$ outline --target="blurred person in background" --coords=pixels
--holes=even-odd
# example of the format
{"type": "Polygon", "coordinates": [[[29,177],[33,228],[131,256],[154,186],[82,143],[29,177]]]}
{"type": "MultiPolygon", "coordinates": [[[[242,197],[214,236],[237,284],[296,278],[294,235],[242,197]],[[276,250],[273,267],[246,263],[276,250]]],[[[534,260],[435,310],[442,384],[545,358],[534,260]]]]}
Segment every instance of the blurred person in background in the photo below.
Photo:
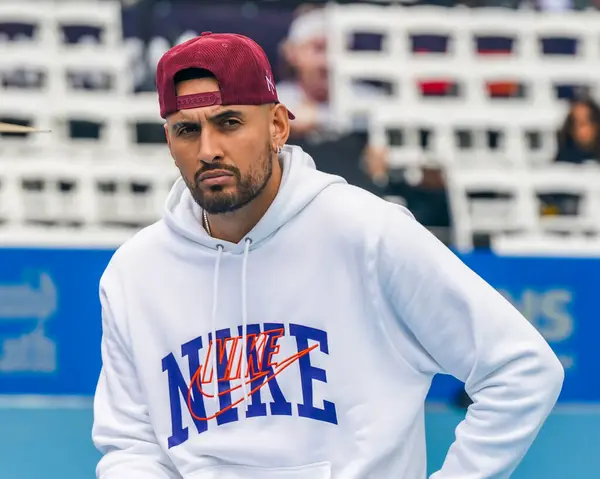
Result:
{"type": "Polygon", "coordinates": [[[293,78],[277,84],[278,93],[286,105],[297,112],[292,134],[297,137],[306,135],[320,129],[326,129],[331,127],[328,102],[329,96],[327,58],[327,42],[325,28],[325,18],[324,11],[320,8],[302,7],[296,11],[296,16],[292,23],[286,40],[281,46],[281,53],[293,71],[293,78]]]}
{"type": "Polygon", "coordinates": [[[558,150],[555,159],[556,162],[581,164],[587,162],[600,163],[600,108],[594,100],[588,97],[581,97],[575,99],[572,103],[568,114],[558,135],[558,150]]]}
{"type": "MultiPolygon", "coordinates": [[[[561,128],[558,133],[558,144],[557,153],[554,159],[555,164],[569,164],[573,165],[600,164],[600,107],[588,94],[576,96],[570,106],[569,111],[561,128]]],[[[578,195],[563,193],[540,195],[541,215],[576,215],[581,201],[578,195]]]]}
{"type": "MultiPolygon", "coordinates": [[[[327,51],[327,30],[325,9],[319,6],[303,5],[297,9],[286,39],[281,46],[281,54],[286,64],[292,71],[291,78],[278,83],[277,88],[282,101],[296,114],[296,120],[292,126],[291,137],[295,139],[308,138],[337,131],[337,119],[330,110],[329,95],[329,74],[327,51]]],[[[351,167],[361,167],[376,184],[386,183],[387,175],[386,151],[367,145],[363,151],[361,165],[346,165],[344,171],[349,172],[351,167]]],[[[355,94],[364,97],[372,97],[382,94],[378,88],[364,84],[355,84],[355,94]]],[[[367,125],[365,119],[359,119],[353,123],[353,132],[366,133],[367,125]]],[[[347,178],[350,182],[355,183],[351,178],[347,178]]]]}
{"type": "MultiPolygon", "coordinates": [[[[277,84],[278,91],[287,104],[298,113],[292,129],[292,135],[296,137],[303,136],[315,132],[337,129],[337,119],[330,110],[329,97],[329,72],[327,52],[327,37],[326,12],[323,7],[305,5],[298,8],[295,13],[295,17],[290,26],[287,37],[281,46],[281,55],[292,70],[292,79],[282,81],[277,84]]],[[[380,90],[365,84],[356,84],[354,93],[358,95],[375,96],[380,94],[380,90]]],[[[352,127],[356,130],[366,130],[366,121],[358,120],[352,127]]]]}
{"type": "MultiPolygon", "coordinates": [[[[305,138],[337,130],[337,119],[330,108],[329,89],[326,12],[324,8],[304,5],[299,8],[289,30],[288,35],[281,48],[282,56],[293,72],[293,78],[280,82],[277,87],[281,98],[297,116],[292,126],[291,137],[298,142],[305,138]]],[[[445,187],[440,170],[422,169],[417,181],[407,182],[404,173],[389,171],[388,149],[369,145],[367,131],[368,123],[366,118],[358,117],[353,122],[352,129],[355,135],[360,135],[364,138],[361,147],[361,152],[354,161],[351,154],[343,163],[344,155],[324,155],[323,160],[318,152],[312,150],[310,144],[302,144],[314,158],[321,170],[344,176],[351,183],[383,196],[400,198],[411,210],[418,220],[427,226],[448,229],[450,222],[445,187]]],[[[370,84],[356,83],[353,94],[358,97],[374,98],[383,94],[381,89],[370,84]]],[[[334,147],[338,151],[344,148],[339,141],[334,147]]]]}

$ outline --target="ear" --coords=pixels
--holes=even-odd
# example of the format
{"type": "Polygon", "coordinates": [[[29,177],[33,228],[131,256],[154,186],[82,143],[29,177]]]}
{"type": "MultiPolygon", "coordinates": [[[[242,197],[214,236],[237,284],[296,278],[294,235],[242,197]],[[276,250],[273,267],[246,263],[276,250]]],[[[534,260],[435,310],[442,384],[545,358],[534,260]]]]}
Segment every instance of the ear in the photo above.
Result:
{"type": "Polygon", "coordinates": [[[278,147],[283,146],[288,140],[290,133],[290,123],[287,108],[282,104],[275,104],[272,110],[271,117],[271,141],[274,151],[276,151],[278,147]]]}

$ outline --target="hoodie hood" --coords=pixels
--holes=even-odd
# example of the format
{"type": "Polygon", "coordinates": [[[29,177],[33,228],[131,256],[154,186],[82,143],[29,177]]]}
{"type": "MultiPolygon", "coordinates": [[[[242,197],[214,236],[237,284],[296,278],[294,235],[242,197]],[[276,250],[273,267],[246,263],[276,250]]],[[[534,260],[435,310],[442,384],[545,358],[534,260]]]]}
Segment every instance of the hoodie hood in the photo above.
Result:
{"type": "Polygon", "coordinates": [[[253,249],[257,247],[302,210],[327,187],[333,184],[346,182],[343,178],[318,171],[312,158],[299,147],[287,145],[282,148],[279,158],[282,163],[283,174],[279,190],[273,202],[263,217],[247,235],[237,244],[210,237],[202,226],[202,209],[196,203],[182,178],[178,179],[173,186],[167,198],[164,217],[167,226],[180,235],[192,241],[212,249],[216,250],[220,247],[225,251],[232,253],[243,253],[249,239],[253,249]]]}

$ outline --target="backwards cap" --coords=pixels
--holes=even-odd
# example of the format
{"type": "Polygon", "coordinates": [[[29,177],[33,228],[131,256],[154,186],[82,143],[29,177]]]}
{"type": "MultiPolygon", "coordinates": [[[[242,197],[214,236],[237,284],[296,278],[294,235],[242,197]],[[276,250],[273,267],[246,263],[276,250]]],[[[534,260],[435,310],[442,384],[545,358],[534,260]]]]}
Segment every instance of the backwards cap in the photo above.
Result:
{"type": "MultiPolygon", "coordinates": [[[[214,34],[210,32],[204,32],[199,36],[169,49],[158,62],[156,80],[161,115],[162,119],[179,110],[215,105],[259,105],[279,102],[269,61],[264,51],[256,42],[245,36],[236,34],[214,34]],[[219,91],[188,95],[177,96],[174,79],[178,72],[191,68],[205,69],[214,75],[219,85],[219,91]]],[[[294,114],[288,113],[290,119],[294,119],[294,114]]]]}

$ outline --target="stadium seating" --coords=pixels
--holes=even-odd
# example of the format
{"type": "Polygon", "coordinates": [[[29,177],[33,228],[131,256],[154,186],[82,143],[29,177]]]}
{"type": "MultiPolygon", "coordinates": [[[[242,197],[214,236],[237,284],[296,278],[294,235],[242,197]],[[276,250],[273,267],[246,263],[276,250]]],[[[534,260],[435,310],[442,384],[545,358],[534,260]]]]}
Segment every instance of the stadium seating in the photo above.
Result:
{"type": "Polygon", "coordinates": [[[332,4],[329,8],[332,107],[344,128],[351,124],[353,116],[366,114],[369,119],[369,134],[372,145],[388,148],[390,167],[404,169],[435,165],[444,169],[453,221],[455,246],[464,251],[472,248],[474,234],[503,235],[507,233],[520,234],[524,240],[551,233],[598,235],[598,171],[593,167],[565,169],[550,164],[556,152],[556,133],[567,113],[567,103],[557,97],[557,86],[585,87],[593,95],[598,93],[599,79],[595,66],[600,59],[600,13],[591,11],[579,12],[543,13],[525,10],[418,7],[410,8],[361,5],[343,6],[332,4]],[[580,208],[576,216],[540,216],[540,194],[572,194],[580,197],[580,208]],[[413,35],[434,35],[448,37],[448,47],[445,53],[414,53],[409,45],[413,35]],[[362,80],[386,81],[392,85],[392,93],[376,99],[353,96],[353,83],[362,80]],[[452,81],[458,85],[458,95],[428,98],[422,95],[418,82],[424,80],[452,81]],[[511,53],[482,55],[477,51],[476,40],[481,37],[506,37],[513,41],[511,53]],[[348,47],[355,35],[367,33],[382,35],[382,50],[378,52],[353,51],[348,47]],[[555,38],[576,40],[576,54],[550,55],[544,53],[542,40],[555,38]],[[499,80],[524,86],[524,95],[493,99],[486,86],[499,80]],[[425,149],[420,143],[419,130],[429,131],[429,140],[425,149]],[[488,141],[490,131],[498,135],[498,144],[491,148],[488,141]],[[461,145],[461,132],[470,133],[470,146],[461,145]],[[391,141],[393,131],[401,131],[402,144],[391,141]],[[473,199],[474,194],[488,193],[488,197],[473,199]]]}
{"type": "MultiPolygon", "coordinates": [[[[331,104],[342,130],[351,126],[353,115],[367,115],[370,143],[388,148],[391,168],[416,168],[431,164],[444,168],[458,248],[469,249],[476,232],[500,236],[510,232],[537,237],[552,232],[592,235],[599,233],[600,203],[599,173],[592,167],[557,170],[550,164],[556,148],[555,133],[566,113],[566,103],[555,95],[557,85],[587,86],[592,93],[600,93],[596,64],[600,58],[600,13],[590,11],[548,14],[525,10],[382,6],[374,4],[328,5],[331,104]],[[582,196],[580,212],[574,217],[540,217],[538,195],[568,191],[582,196]],[[475,42],[481,36],[511,37],[514,46],[509,54],[480,55],[475,42]],[[415,53],[411,43],[414,35],[434,35],[448,37],[446,53],[415,53]],[[456,82],[456,96],[424,97],[418,84],[426,79],[456,82]],[[540,40],[557,37],[577,39],[577,51],[571,55],[546,55],[540,40]],[[358,80],[379,80],[391,84],[391,92],[374,98],[356,96],[353,84],[358,80]],[[503,98],[490,98],[488,85],[497,80],[522,84],[525,94],[503,98]],[[382,36],[382,48],[378,51],[356,51],[348,48],[354,35],[368,33],[382,36]],[[430,131],[427,147],[420,145],[419,129],[430,131]],[[402,143],[391,142],[390,130],[402,131],[402,143]],[[487,143],[491,131],[500,139],[493,148],[487,143]],[[471,198],[477,193],[492,193],[490,198],[471,198]],[[471,139],[465,145],[463,132],[471,139]]],[[[123,47],[120,2],[40,2],[36,8],[19,1],[0,2],[0,21],[33,25],[35,34],[30,38],[0,39],[0,71],[22,68],[45,72],[45,81],[36,89],[15,89],[0,85],[0,117],[26,121],[35,126],[52,129],[53,133],[0,138],[0,234],[39,224],[87,230],[118,227],[136,229],[159,218],[165,194],[177,174],[164,145],[140,145],[134,132],[138,123],[161,123],[155,93],[133,94],[134,72],[130,55],[135,49],[123,47]],[[69,120],[99,122],[102,126],[98,139],[73,139],[69,133],[69,120]],[[62,33],[64,27],[82,24],[101,30],[100,42],[85,37],[78,43],[69,43],[62,33]],[[112,78],[108,88],[76,88],[71,74],[83,71],[91,75],[94,85],[103,85],[104,74],[112,78]]]]}
{"type": "Polygon", "coordinates": [[[160,123],[156,93],[133,95],[133,75],[123,43],[121,23],[121,6],[119,2],[41,2],[39,11],[29,4],[20,2],[0,3],[0,22],[32,25],[36,35],[24,39],[0,42],[0,71],[22,68],[43,72],[46,80],[36,89],[0,88],[0,117],[26,121],[33,126],[52,129],[52,134],[31,134],[23,138],[3,136],[0,140],[0,223],[13,230],[30,225],[53,225],[61,227],[99,228],[120,227],[138,228],[156,220],[160,213],[166,193],[177,175],[165,147],[140,145],[136,142],[135,125],[140,122],[160,123]],[[73,120],[95,122],[102,125],[98,138],[89,139],[71,138],[68,123],[73,120]],[[63,33],[63,28],[81,25],[98,29],[100,41],[84,38],[75,44],[67,42],[63,33]],[[109,88],[77,88],[72,79],[75,73],[85,73],[101,85],[104,74],[110,77],[109,88]]]}

